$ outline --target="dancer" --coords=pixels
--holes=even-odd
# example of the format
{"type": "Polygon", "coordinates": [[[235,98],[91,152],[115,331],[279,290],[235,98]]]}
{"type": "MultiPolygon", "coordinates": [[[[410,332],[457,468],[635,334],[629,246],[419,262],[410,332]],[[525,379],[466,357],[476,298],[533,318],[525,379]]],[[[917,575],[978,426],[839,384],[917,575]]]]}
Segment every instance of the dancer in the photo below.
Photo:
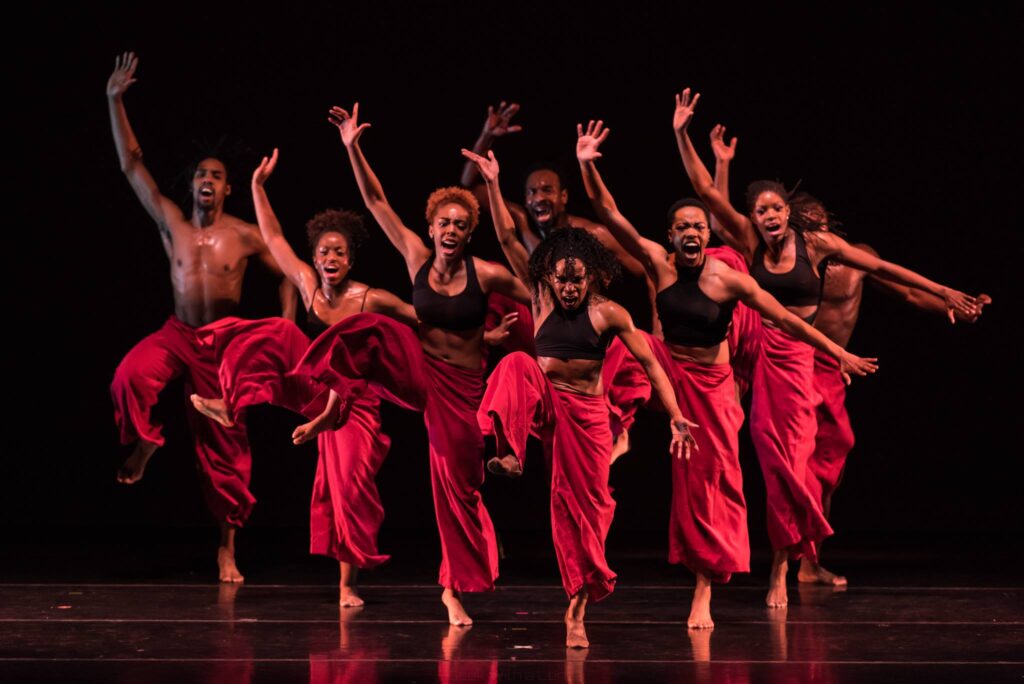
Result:
{"type": "MultiPolygon", "coordinates": [[[[645,286],[652,313],[654,327],[657,331],[657,320],[654,314],[654,285],[647,279],[644,267],[623,248],[605,226],[580,216],[570,214],[567,210],[568,198],[567,180],[561,170],[549,164],[535,164],[530,170],[525,181],[523,205],[508,201],[507,207],[513,217],[518,232],[528,252],[532,252],[540,242],[555,230],[571,226],[583,228],[595,236],[603,246],[612,252],[622,267],[632,277],[641,279],[645,286]]],[[[519,104],[502,102],[498,107],[489,106],[482,130],[471,151],[484,157],[498,138],[521,131],[523,127],[510,123],[520,108],[519,104]]],[[[475,164],[467,160],[459,184],[471,190],[482,206],[488,207],[489,194],[475,164]]]]}
{"type": "MultiPolygon", "coordinates": [[[[817,272],[822,261],[829,258],[929,292],[943,299],[947,310],[972,315],[977,306],[975,299],[854,247],[832,233],[804,230],[797,222],[791,223],[787,192],[778,182],[758,181],[750,185],[747,193],[749,217],[738,213],[716,187],[695,150],[687,132],[698,97],[686,89],[677,95],[673,126],[683,163],[693,187],[719,221],[722,240],[742,254],[755,280],[791,312],[811,322],[820,300],[821,282],[817,272]]],[[[751,417],[751,433],[768,489],[768,532],[774,551],[766,604],[774,608],[787,605],[786,576],[789,556],[817,558],[817,544],[832,533],[818,500],[806,487],[807,464],[814,447],[815,426],[812,348],[765,321],[759,328],[757,359],[754,369],[751,417]]]]}
{"type": "MultiPolygon", "coordinates": [[[[349,277],[360,246],[367,236],[361,217],[347,210],[327,210],[316,214],[305,226],[314,265],[302,261],[288,244],[264,186],[278,163],[278,149],[272,155],[264,158],[252,176],[252,190],[258,224],[266,244],[288,278],[297,286],[306,314],[302,319],[308,338],[289,321],[277,318],[254,322],[244,335],[220,341],[223,385],[230,390],[228,400],[192,396],[197,409],[223,424],[230,424],[232,414],[251,404],[266,401],[301,411],[302,402],[287,399],[287,387],[297,379],[288,373],[299,361],[313,339],[337,323],[362,312],[379,313],[411,326],[417,325],[414,307],[386,290],[371,287],[349,277]]],[[[342,427],[325,431],[326,414],[295,430],[296,443],[317,436],[319,453],[310,511],[310,553],[334,557],[340,565],[340,604],[343,608],[364,605],[356,586],[359,569],[374,568],[389,558],[378,551],[377,536],[384,514],[374,479],[388,452],[391,440],[381,430],[379,394],[369,386],[346,395],[342,427]]]]}
{"type": "MultiPolygon", "coordinates": [[[[206,327],[219,321],[226,327],[240,299],[243,277],[249,257],[257,257],[277,275],[280,271],[259,234],[258,228],[224,212],[224,200],[231,192],[227,169],[221,160],[210,157],[199,160],[191,175],[192,212],[188,219],[174,202],[163,195],[143,162],[142,151],[130,125],[123,99],[124,92],[136,81],[137,58],[130,51],[118,57],[106,88],[113,137],[120,165],[140,202],[156,223],[170,264],[175,310],[163,327],[134,346],[117,367],[111,388],[121,443],[136,445],[118,472],[117,481],[128,485],[140,481],[149,458],[164,442],[159,425],[154,424],[150,412],[166,383],[185,374],[187,391],[209,396],[221,396],[213,348],[201,342],[206,327]]],[[[201,419],[188,411],[205,498],[221,529],[218,563],[221,582],[240,582],[244,580],[235,563],[235,533],[248,517],[256,500],[249,490],[251,455],[243,423],[227,427],[201,419]]],[[[294,316],[294,290],[285,280],[280,291],[284,316],[294,316]]]]}
{"type": "Polygon", "coordinates": [[[483,438],[476,423],[476,411],[484,393],[481,344],[489,294],[494,291],[521,302],[529,302],[529,292],[505,267],[469,256],[465,251],[478,221],[479,207],[473,195],[461,188],[440,188],[428,197],[426,215],[433,250],[396,215],[362,151],[358,140],[369,124],[358,122],[358,102],[351,113],[337,106],[330,111],[330,121],[337,126],[365,204],[405,262],[413,288],[413,302],[418,317],[428,393],[424,412],[430,446],[431,481],[442,550],[439,582],[444,588],[442,595],[452,625],[467,625],[473,623],[460,600],[462,592],[492,590],[498,573],[496,540],[493,525],[478,490],[483,481],[483,438]]]}
{"type": "Polygon", "coordinates": [[[530,283],[537,359],[515,352],[501,361],[490,378],[478,416],[481,429],[497,438],[497,460],[509,474],[521,472],[529,433],[541,438],[551,470],[551,520],[554,545],[569,605],[565,618],[567,647],[587,648],[589,644],[583,621],[588,600],[600,601],[614,590],[615,575],[605,560],[604,545],[615,507],[608,485],[613,436],[601,370],[609,342],[616,336],[642,366],[670,418],[673,455],[689,459],[692,442],[688,422],[680,412],[667,377],[626,310],[591,289],[596,282],[606,286],[619,268],[613,256],[587,230],[571,228],[559,230],[540,243],[530,257],[516,237],[514,222],[502,198],[498,184],[499,166],[491,150],[486,158],[464,149],[463,154],[478,166],[487,185],[494,224],[503,249],[519,280],[530,283]]]}
{"type": "Polygon", "coordinates": [[[689,628],[713,628],[710,607],[712,581],[726,583],[734,572],[749,572],[749,545],[737,437],[744,415],[735,393],[727,334],[734,319],[734,309],[741,301],[785,332],[813,345],[845,371],[862,375],[876,371],[875,359],[862,359],[850,354],[783,307],[750,277],[709,254],[707,247],[710,235],[708,210],[697,200],[683,199],[669,207],[668,240],[672,254],[660,243],[644,238],[621,212],[597,169],[596,160],[604,155],[598,150],[611,131],[600,121],[590,121],[586,130],[578,124],[577,154],[585,188],[597,215],[623,246],[644,265],[658,289],[657,304],[665,338],[649,340],[655,354],[670,378],[679,406],[703,428],[694,434],[699,449],[690,460],[672,462],[673,492],[669,532],[669,562],[685,564],[698,579],[687,623],[689,628]]]}

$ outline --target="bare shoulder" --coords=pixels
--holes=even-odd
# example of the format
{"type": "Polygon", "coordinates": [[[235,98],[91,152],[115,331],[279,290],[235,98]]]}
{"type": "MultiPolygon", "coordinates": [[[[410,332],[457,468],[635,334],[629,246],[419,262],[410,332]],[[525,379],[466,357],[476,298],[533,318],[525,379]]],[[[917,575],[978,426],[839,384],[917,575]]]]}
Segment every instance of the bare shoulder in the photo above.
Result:
{"type": "Polygon", "coordinates": [[[511,272],[502,264],[482,259],[478,257],[471,257],[478,279],[490,281],[496,278],[506,278],[511,276],[511,272]]]}
{"type": "Polygon", "coordinates": [[[224,215],[223,219],[226,226],[235,231],[243,241],[244,243],[255,251],[260,251],[265,248],[265,244],[258,226],[237,217],[229,215],[224,215]]]}
{"type": "Polygon", "coordinates": [[[569,215],[568,218],[569,224],[574,227],[582,228],[596,235],[605,234],[610,236],[610,233],[604,225],[593,221],[584,217],[573,215],[569,215]]]}
{"type": "Polygon", "coordinates": [[[602,324],[596,327],[600,333],[609,328],[616,329],[624,329],[632,326],[632,319],[629,313],[624,307],[602,295],[592,294],[589,306],[592,319],[602,324]]]}
{"type": "Polygon", "coordinates": [[[877,257],[880,255],[874,248],[869,245],[865,243],[853,243],[852,246],[870,254],[877,257]]]}

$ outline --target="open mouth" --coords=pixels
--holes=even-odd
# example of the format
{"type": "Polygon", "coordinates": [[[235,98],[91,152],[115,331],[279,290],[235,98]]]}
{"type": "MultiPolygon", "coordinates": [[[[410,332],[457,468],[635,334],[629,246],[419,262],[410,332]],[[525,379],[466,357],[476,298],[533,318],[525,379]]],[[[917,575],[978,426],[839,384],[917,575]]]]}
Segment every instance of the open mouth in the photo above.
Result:
{"type": "Polygon", "coordinates": [[[326,276],[333,276],[339,274],[341,269],[337,266],[331,265],[326,265],[323,267],[323,271],[326,276]]]}
{"type": "Polygon", "coordinates": [[[684,256],[689,257],[695,257],[699,256],[701,250],[699,241],[695,239],[685,239],[681,245],[681,250],[684,256]]]}
{"type": "Polygon", "coordinates": [[[440,245],[442,249],[446,253],[453,253],[457,250],[458,246],[458,241],[453,238],[445,238],[441,240],[440,245]]]}
{"type": "Polygon", "coordinates": [[[770,224],[765,226],[766,233],[768,236],[775,237],[783,233],[783,226],[780,224],[770,224]]]}
{"type": "Polygon", "coordinates": [[[570,296],[562,296],[562,302],[564,307],[570,309],[575,308],[579,301],[578,296],[574,295],[570,296]]]}
{"type": "Polygon", "coordinates": [[[551,221],[553,217],[553,206],[548,202],[541,202],[530,207],[531,212],[536,222],[543,224],[551,221]]]}
{"type": "Polygon", "coordinates": [[[207,185],[199,187],[199,196],[205,198],[211,198],[215,195],[213,188],[207,185]]]}

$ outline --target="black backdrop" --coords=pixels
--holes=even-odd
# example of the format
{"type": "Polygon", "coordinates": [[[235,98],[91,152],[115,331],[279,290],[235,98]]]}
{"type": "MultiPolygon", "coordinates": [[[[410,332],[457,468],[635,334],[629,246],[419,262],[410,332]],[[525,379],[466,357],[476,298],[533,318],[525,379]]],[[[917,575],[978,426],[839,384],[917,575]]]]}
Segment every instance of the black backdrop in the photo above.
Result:
{"type": "MultiPolygon", "coordinates": [[[[142,62],[126,103],[151,171],[169,194],[197,141],[229,134],[260,154],[280,146],[281,164],[267,188],[294,245],[301,247],[305,219],[328,205],[363,209],[335,130],[325,122],[328,106],[361,101],[363,118],[373,124],[362,142],[395,207],[411,226],[421,226],[424,197],[436,186],[458,182],[460,149],[475,140],[487,105],[504,98],[521,102],[523,132],[498,144],[507,196],[519,198],[521,171],[534,159],[561,159],[571,174],[571,210],[589,215],[573,162],[575,122],[601,116],[613,129],[600,165],[623,210],[652,237],[661,235],[664,208],[690,191],[669,131],[673,92],[688,84],[704,94],[691,132],[708,162],[707,131],[721,121],[740,139],[731,190],[737,203],[746,182],[763,177],[802,182],[842,219],[852,239],[870,243],[884,256],[971,292],[986,291],[996,300],[976,327],[954,327],[868,291],[852,350],[881,357],[880,374],[853,384],[848,403],[859,439],[833,510],[837,529],[867,531],[1019,531],[1022,514],[1016,470],[1021,455],[1016,268],[1021,254],[1019,143],[1020,16],[1012,10],[863,7],[852,13],[835,9],[714,11],[679,6],[672,11],[632,3],[630,13],[539,5],[385,6],[327,6],[261,12],[242,7],[167,5],[164,17],[150,9],[56,10],[7,24],[30,48],[8,54],[9,207],[14,219],[5,229],[8,399],[2,473],[4,526],[14,529],[141,526],[167,528],[210,524],[198,492],[179,385],[168,388],[161,409],[168,439],[138,486],[123,489],[112,477],[120,457],[107,385],[121,356],[172,311],[167,264],[155,229],[117,170],[103,90],[117,52],[134,49],[142,62]]],[[[254,492],[260,500],[251,525],[303,532],[315,450],[289,446],[293,416],[267,407],[253,412],[254,492]]],[[[642,417],[634,452],[613,469],[618,527],[662,530],[670,496],[662,417],[642,417]]],[[[379,480],[392,529],[432,528],[424,431],[418,416],[389,408],[385,416],[395,444],[379,480]]],[[[547,518],[542,469],[535,458],[529,477],[518,483],[488,482],[484,492],[500,528],[541,529],[547,518]]],[[[408,297],[409,286],[399,257],[378,232],[361,256],[354,276],[408,297]]],[[[255,317],[275,313],[274,282],[254,265],[247,279],[244,313],[255,317]]],[[[754,542],[763,541],[763,490],[756,461],[746,441],[743,457],[754,542]]],[[[229,210],[249,218],[248,165],[241,166],[229,210]]],[[[499,254],[486,218],[473,245],[481,257],[499,254]]]]}

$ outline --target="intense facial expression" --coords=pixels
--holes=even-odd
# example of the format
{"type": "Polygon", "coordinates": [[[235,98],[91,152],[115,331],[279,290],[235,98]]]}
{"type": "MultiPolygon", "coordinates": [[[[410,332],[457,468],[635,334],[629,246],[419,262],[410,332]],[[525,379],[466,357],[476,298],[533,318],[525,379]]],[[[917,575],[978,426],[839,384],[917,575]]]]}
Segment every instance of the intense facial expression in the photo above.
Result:
{"type": "Polygon", "coordinates": [[[525,189],[525,205],[530,217],[539,228],[546,230],[555,225],[560,217],[564,213],[567,200],[567,191],[561,187],[558,176],[553,170],[539,170],[530,174],[527,179],[525,189]]]}
{"type": "Polygon", "coordinates": [[[751,215],[752,222],[764,240],[769,244],[778,242],[784,237],[788,229],[788,222],[790,214],[790,207],[782,197],[773,191],[763,191],[756,199],[751,215]]]}
{"type": "Polygon", "coordinates": [[[573,310],[579,307],[585,300],[592,279],[585,265],[577,259],[561,259],[555,263],[554,269],[547,277],[547,282],[562,308],[568,310],[573,310]]]}
{"type": "Polygon", "coordinates": [[[224,200],[231,192],[231,187],[227,182],[227,171],[225,166],[220,160],[213,158],[206,158],[199,162],[196,167],[191,182],[191,188],[196,208],[208,211],[223,206],[224,200]]]}
{"type": "Polygon", "coordinates": [[[330,231],[321,235],[313,254],[313,263],[322,283],[331,286],[338,286],[345,280],[352,266],[353,260],[350,252],[348,239],[340,232],[330,231]]]}
{"type": "Polygon", "coordinates": [[[677,263],[684,266],[693,267],[703,262],[704,252],[710,238],[710,230],[705,212],[698,207],[690,206],[684,206],[675,211],[672,224],[668,231],[668,238],[675,251],[677,263]]]}
{"type": "Polygon", "coordinates": [[[458,259],[463,252],[472,232],[469,211],[461,205],[456,203],[444,203],[439,206],[431,221],[429,228],[429,234],[433,242],[436,253],[446,260],[458,259]]]}

